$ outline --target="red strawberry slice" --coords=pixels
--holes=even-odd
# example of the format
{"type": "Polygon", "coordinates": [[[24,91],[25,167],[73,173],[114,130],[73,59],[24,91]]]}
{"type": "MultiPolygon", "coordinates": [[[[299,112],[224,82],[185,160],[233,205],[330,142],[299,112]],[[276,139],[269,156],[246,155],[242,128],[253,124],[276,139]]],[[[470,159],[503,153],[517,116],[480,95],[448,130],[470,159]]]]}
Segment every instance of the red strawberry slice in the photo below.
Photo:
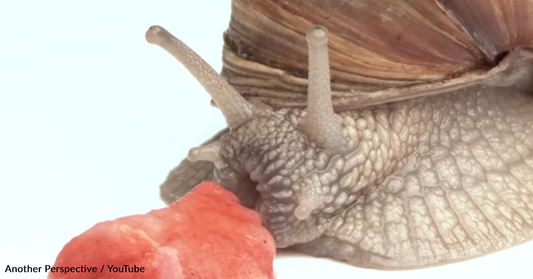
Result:
{"type": "Polygon", "coordinates": [[[234,195],[213,182],[203,182],[184,197],[165,208],[154,210],[146,214],[130,216],[99,223],[67,243],[59,254],[54,265],[54,270],[48,270],[48,279],[71,278],[147,278],[154,279],[203,278],[207,279],[274,278],[272,264],[275,253],[275,242],[266,229],[262,227],[259,215],[255,212],[240,205],[238,200],[234,195]]]}

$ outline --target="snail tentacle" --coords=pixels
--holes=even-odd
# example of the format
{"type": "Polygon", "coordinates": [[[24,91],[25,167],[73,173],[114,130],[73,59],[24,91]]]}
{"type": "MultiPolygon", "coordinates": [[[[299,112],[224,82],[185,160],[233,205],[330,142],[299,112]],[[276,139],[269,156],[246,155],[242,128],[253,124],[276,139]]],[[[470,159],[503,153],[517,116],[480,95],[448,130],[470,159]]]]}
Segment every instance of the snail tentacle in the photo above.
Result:
{"type": "Polygon", "coordinates": [[[328,42],[328,34],[326,28],[317,26],[308,30],[306,34],[306,38],[308,45],[309,72],[308,101],[307,114],[301,125],[302,129],[308,138],[322,148],[327,150],[332,153],[343,153],[346,148],[347,144],[343,134],[343,130],[334,113],[332,104],[329,63],[327,44],[328,42]]]}
{"type": "Polygon", "coordinates": [[[216,104],[220,109],[229,127],[233,129],[254,116],[254,112],[259,111],[255,106],[248,102],[223,78],[196,53],[182,42],[163,28],[159,26],[150,27],[145,36],[148,43],[157,45],[167,51],[186,67],[188,71],[192,74],[210,95],[216,104]]]}
{"type": "Polygon", "coordinates": [[[219,153],[220,145],[219,141],[215,141],[213,142],[203,146],[193,148],[189,150],[187,157],[189,160],[194,162],[197,161],[205,161],[216,162],[219,157],[219,153]]]}
{"type": "MultiPolygon", "coordinates": [[[[197,185],[204,181],[213,180],[214,163],[209,161],[191,161],[186,158],[180,162],[179,166],[171,170],[164,182],[160,186],[160,196],[163,201],[168,204],[182,197],[197,185]]],[[[219,142],[221,137],[229,133],[229,128],[225,128],[203,143],[199,146],[205,146],[215,142],[219,142]]]]}
{"type": "Polygon", "coordinates": [[[314,210],[318,208],[321,204],[319,201],[312,199],[308,197],[304,197],[300,199],[300,203],[299,204],[296,208],[294,212],[294,216],[298,219],[300,220],[304,220],[308,218],[314,210]]]}

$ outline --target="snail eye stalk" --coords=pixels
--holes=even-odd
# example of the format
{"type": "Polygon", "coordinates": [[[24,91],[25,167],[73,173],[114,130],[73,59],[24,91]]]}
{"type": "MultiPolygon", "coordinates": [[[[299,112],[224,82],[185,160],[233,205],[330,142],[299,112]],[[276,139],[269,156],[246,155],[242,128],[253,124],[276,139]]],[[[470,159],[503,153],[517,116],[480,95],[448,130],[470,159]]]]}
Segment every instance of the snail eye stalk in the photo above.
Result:
{"type": "Polygon", "coordinates": [[[254,113],[259,110],[250,103],[245,100],[233,87],[196,53],[182,42],[160,26],[152,26],[146,33],[145,37],[148,43],[158,45],[176,58],[179,62],[183,64],[187,69],[198,81],[210,95],[223,114],[227,123],[230,128],[235,128],[254,116],[254,113]]]}
{"type": "MultiPolygon", "coordinates": [[[[345,154],[348,150],[348,144],[343,132],[340,122],[336,118],[333,108],[331,97],[331,87],[328,51],[328,33],[326,28],[318,26],[308,29],[306,36],[306,40],[308,44],[308,55],[309,65],[308,78],[309,82],[308,89],[308,101],[307,113],[301,124],[301,128],[308,139],[316,143],[319,147],[324,149],[330,154],[345,154]]],[[[308,218],[314,210],[323,205],[323,200],[317,196],[315,187],[309,187],[303,190],[298,198],[299,204],[294,213],[295,217],[300,220],[304,220],[308,218]]]]}
{"type": "Polygon", "coordinates": [[[342,128],[334,113],[331,97],[330,72],[329,67],[328,46],[328,33],[326,28],[318,26],[308,29],[306,34],[306,38],[308,45],[308,55],[309,65],[308,78],[309,82],[308,89],[308,101],[307,114],[302,123],[301,127],[303,131],[310,140],[315,142],[318,146],[325,149],[332,154],[337,153],[344,153],[347,145],[342,128]]]}

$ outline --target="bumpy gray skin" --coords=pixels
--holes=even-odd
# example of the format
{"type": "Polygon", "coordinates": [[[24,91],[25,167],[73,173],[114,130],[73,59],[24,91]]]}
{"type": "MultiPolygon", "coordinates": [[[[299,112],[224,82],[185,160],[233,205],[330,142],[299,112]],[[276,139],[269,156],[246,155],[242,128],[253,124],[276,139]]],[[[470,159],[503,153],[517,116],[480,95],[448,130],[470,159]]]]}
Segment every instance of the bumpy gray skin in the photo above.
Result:
{"type": "Polygon", "coordinates": [[[533,100],[530,94],[512,88],[498,89],[476,86],[454,92],[353,111],[337,113],[345,134],[350,140],[351,152],[344,155],[327,153],[308,140],[299,127],[306,110],[288,109],[266,112],[230,132],[224,131],[213,139],[221,142],[220,158],[216,163],[183,161],[169,176],[162,188],[162,197],[168,202],[180,197],[200,181],[212,179],[236,193],[243,204],[255,208],[260,214],[266,227],[273,235],[278,247],[291,247],[313,255],[335,257],[357,266],[384,269],[409,269],[449,263],[478,256],[533,239],[533,100]],[[295,217],[295,209],[306,197],[318,200],[320,204],[307,219],[300,220],[295,217]]]}

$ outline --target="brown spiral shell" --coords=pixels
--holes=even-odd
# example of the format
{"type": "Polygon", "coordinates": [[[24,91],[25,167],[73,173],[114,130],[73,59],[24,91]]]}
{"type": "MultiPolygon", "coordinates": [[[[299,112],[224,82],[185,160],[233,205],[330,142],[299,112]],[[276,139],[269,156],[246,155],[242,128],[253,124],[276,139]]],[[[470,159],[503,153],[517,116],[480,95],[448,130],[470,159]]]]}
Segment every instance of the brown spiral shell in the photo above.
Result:
{"type": "Polygon", "coordinates": [[[508,50],[533,43],[533,25],[528,23],[533,14],[533,1],[525,0],[506,1],[502,0],[385,0],[381,1],[365,0],[296,0],[292,1],[270,0],[233,0],[231,21],[225,37],[223,76],[246,98],[255,98],[275,107],[304,107],[306,102],[307,74],[307,49],[303,33],[314,24],[325,26],[330,32],[329,52],[334,106],[336,110],[371,104],[387,102],[394,95],[401,95],[418,87],[423,88],[456,78],[471,79],[486,72],[498,64],[508,50]]]}

